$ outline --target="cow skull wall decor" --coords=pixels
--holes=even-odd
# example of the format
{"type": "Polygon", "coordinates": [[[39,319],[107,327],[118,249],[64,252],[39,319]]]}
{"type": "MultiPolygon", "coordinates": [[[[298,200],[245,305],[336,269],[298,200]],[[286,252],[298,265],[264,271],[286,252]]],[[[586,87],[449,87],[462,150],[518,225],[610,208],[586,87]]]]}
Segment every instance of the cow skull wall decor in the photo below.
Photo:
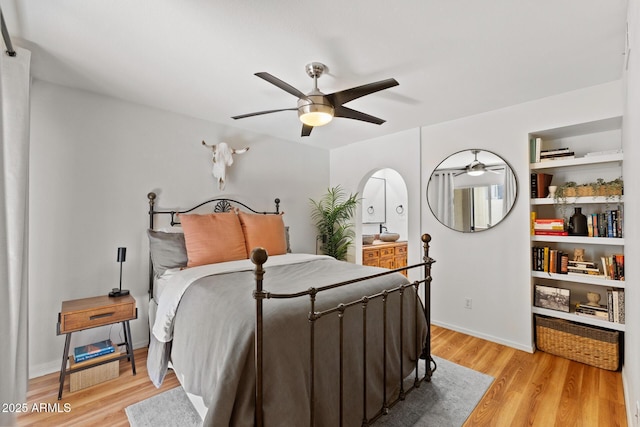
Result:
{"type": "Polygon", "coordinates": [[[226,176],[226,168],[233,164],[233,155],[245,153],[249,150],[249,147],[241,149],[235,149],[228,146],[225,142],[209,145],[203,140],[202,145],[211,149],[213,153],[212,160],[213,164],[212,173],[218,184],[218,189],[223,190],[225,186],[226,176]]]}

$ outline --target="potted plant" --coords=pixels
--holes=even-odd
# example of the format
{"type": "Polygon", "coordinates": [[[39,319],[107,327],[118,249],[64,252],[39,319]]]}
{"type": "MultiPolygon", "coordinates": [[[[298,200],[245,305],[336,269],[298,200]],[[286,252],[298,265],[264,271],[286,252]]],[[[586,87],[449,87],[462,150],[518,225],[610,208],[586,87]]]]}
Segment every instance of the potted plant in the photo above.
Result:
{"type": "Polygon", "coordinates": [[[339,260],[345,260],[349,246],[351,245],[355,236],[352,219],[358,202],[357,193],[347,196],[343,189],[339,185],[332,188],[328,188],[327,193],[321,197],[319,201],[310,200],[312,207],[312,218],[315,222],[318,233],[318,238],[322,240],[321,249],[324,254],[331,256],[339,260]]]}

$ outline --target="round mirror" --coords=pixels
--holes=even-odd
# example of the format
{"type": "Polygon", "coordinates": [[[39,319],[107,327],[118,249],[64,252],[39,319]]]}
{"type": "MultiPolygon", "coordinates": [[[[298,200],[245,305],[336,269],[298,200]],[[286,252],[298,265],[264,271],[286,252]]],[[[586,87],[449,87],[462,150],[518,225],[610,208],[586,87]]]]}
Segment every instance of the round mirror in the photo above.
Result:
{"type": "Polygon", "coordinates": [[[442,224],[454,230],[465,232],[477,232],[492,228],[506,217],[514,205],[517,195],[517,181],[510,165],[499,156],[486,150],[473,149],[459,152],[448,157],[438,165],[431,175],[427,189],[427,200],[432,213],[442,224]]]}

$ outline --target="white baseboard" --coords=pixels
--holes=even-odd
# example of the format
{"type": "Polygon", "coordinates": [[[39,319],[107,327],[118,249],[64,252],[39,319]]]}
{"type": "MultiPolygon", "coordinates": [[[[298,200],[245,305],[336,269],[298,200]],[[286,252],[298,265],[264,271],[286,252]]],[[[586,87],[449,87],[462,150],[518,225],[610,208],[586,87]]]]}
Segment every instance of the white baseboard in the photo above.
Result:
{"type": "Polygon", "coordinates": [[[433,320],[431,323],[434,325],[438,326],[468,335],[478,338],[510,347],[516,349],[530,353],[534,353],[535,348],[532,344],[528,346],[523,344],[506,340],[493,336],[479,333],[475,331],[460,327],[456,325],[450,324],[444,322],[440,322],[433,320]]]}

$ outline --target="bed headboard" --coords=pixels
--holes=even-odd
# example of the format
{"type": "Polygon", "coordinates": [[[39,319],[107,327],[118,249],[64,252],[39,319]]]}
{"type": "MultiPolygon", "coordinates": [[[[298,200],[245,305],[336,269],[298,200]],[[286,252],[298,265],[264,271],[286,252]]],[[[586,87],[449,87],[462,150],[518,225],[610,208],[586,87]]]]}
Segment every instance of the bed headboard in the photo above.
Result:
{"type": "MultiPolygon", "coordinates": [[[[157,196],[155,192],[150,192],[147,196],[149,204],[149,229],[154,230],[154,222],[156,215],[166,215],[170,216],[170,226],[181,225],[177,218],[180,214],[192,212],[203,206],[211,204],[212,208],[212,212],[216,213],[221,212],[229,212],[236,207],[257,214],[280,214],[280,198],[274,199],[275,207],[275,211],[258,211],[239,201],[227,198],[215,198],[205,201],[185,210],[157,210],[155,206],[157,196]]],[[[149,258],[149,298],[153,298],[153,291],[154,273],[152,260],[150,253],[149,258]]]]}

